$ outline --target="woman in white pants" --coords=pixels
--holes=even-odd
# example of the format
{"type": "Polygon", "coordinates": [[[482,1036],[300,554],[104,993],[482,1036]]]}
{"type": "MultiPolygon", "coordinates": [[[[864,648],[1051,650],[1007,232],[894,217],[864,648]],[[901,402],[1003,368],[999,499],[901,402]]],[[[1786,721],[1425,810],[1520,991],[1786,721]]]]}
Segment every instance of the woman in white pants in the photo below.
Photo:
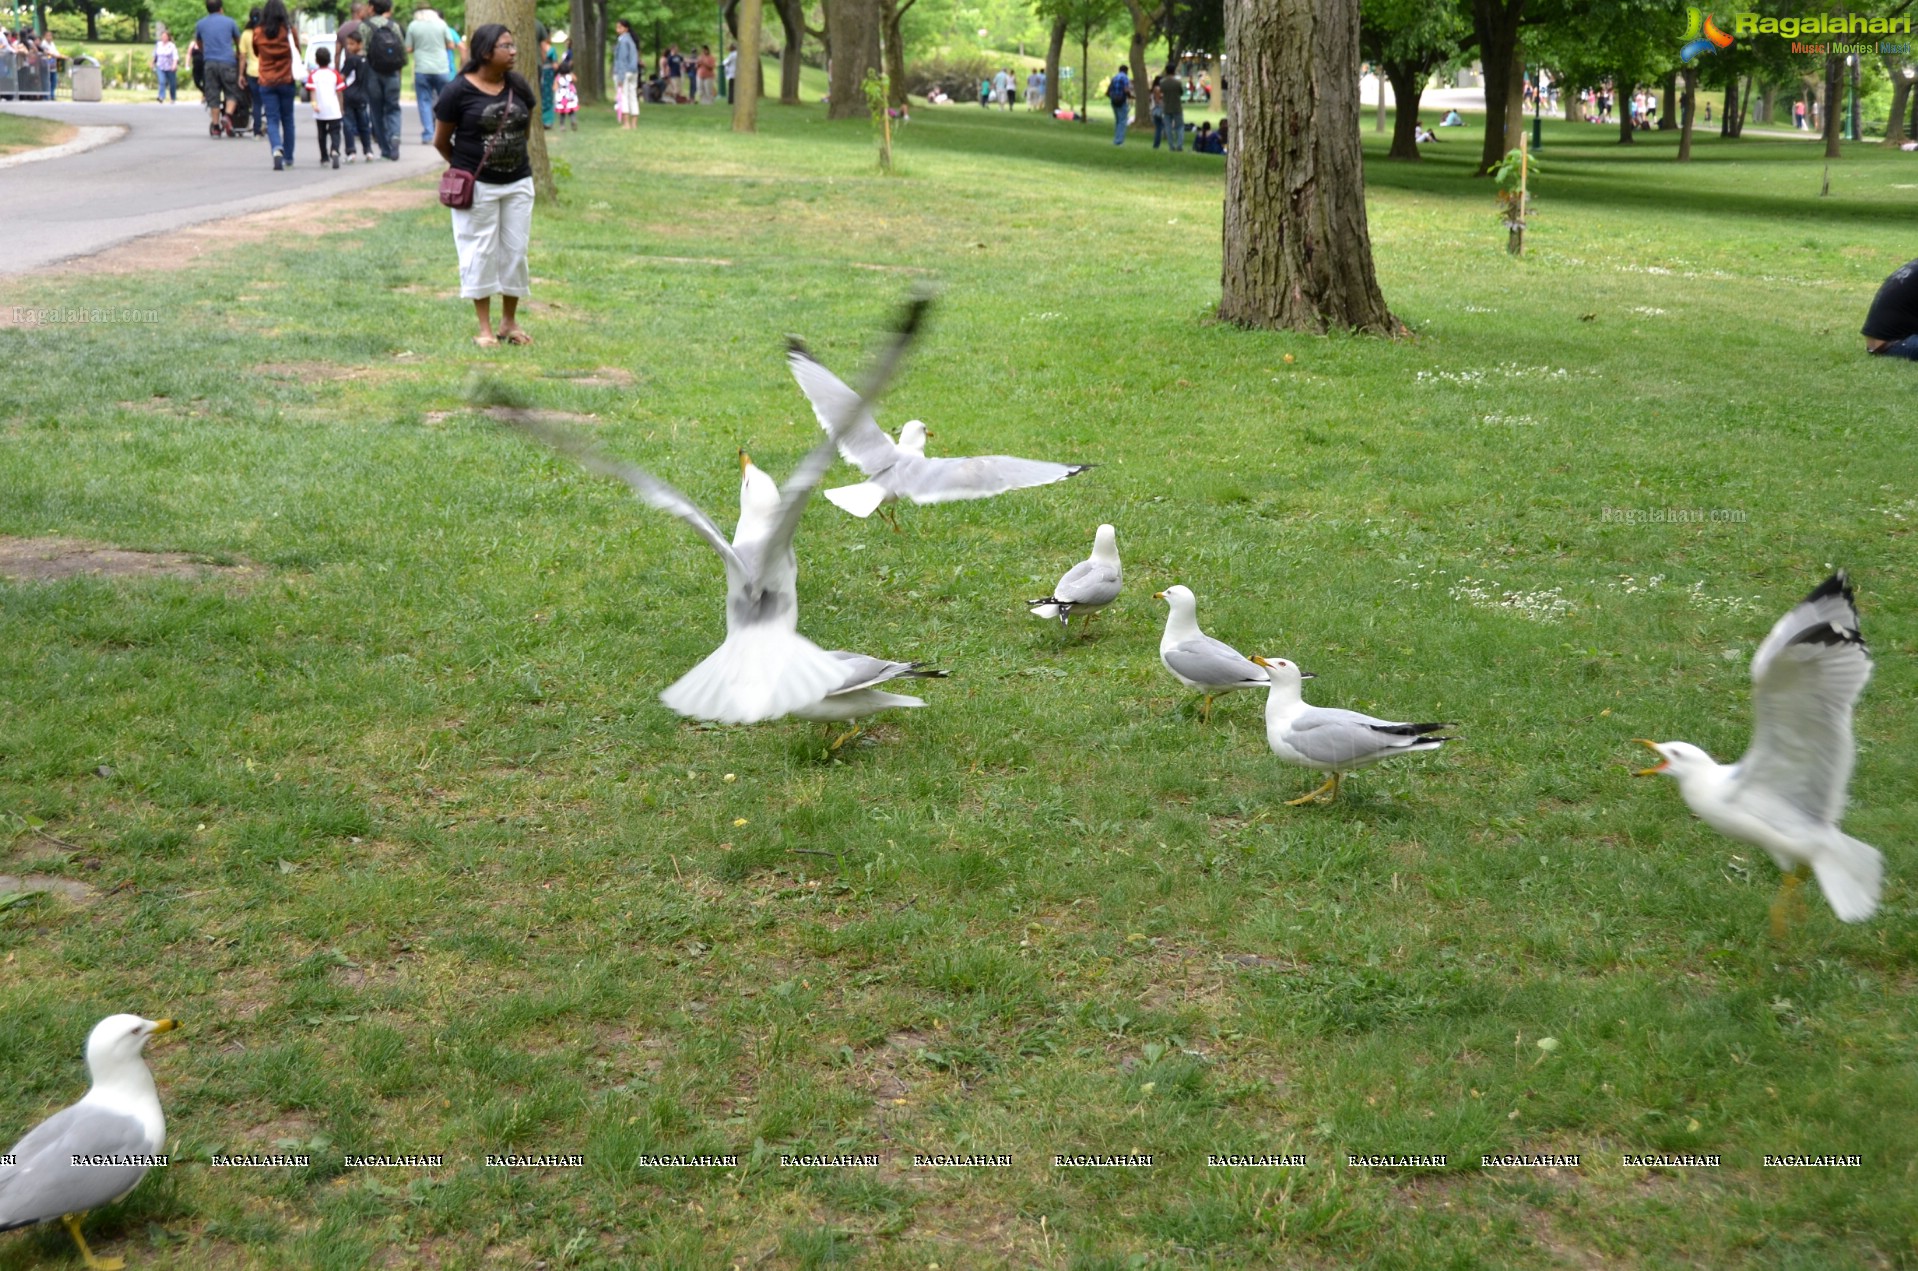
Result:
{"type": "Polygon", "coordinates": [[[479,329],[474,341],[482,347],[531,344],[533,338],[516,323],[516,309],[529,289],[528,253],[534,193],[528,146],[530,123],[539,110],[539,99],[524,79],[513,71],[517,43],[507,27],[489,23],[471,33],[467,62],[433,107],[437,123],[434,145],[451,167],[475,174],[471,207],[451,210],[463,298],[473,301],[479,329]],[[491,297],[501,296],[501,323],[495,334],[491,313],[491,297]]]}

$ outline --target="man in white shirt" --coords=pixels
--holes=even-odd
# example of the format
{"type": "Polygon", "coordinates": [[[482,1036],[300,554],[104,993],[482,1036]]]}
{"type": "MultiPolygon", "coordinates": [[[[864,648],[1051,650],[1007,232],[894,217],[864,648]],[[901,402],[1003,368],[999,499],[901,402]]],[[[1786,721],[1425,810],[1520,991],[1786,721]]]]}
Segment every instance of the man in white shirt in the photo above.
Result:
{"type": "Polygon", "coordinates": [[[405,46],[412,59],[416,104],[421,124],[423,146],[432,144],[435,127],[434,106],[440,93],[450,82],[454,67],[451,60],[458,47],[451,30],[431,7],[421,6],[415,10],[413,18],[405,33],[405,46]]]}
{"type": "Polygon", "coordinates": [[[734,102],[734,85],[739,57],[738,44],[732,44],[722,63],[722,72],[725,82],[726,99],[731,106],[734,102]]]}

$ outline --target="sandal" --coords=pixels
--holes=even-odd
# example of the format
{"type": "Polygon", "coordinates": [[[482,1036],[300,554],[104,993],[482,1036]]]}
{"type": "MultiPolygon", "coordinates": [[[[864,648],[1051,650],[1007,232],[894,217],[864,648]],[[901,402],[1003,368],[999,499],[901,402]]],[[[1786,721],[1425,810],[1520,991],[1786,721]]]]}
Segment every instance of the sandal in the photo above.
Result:
{"type": "Polygon", "coordinates": [[[508,344],[516,346],[527,346],[533,344],[533,338],[521,328],[515,327],[500,332],[499,339],[508,344]]]}
{"type": "Polygon", "coordinates": [[[482,333],[474,336],[474,343],[480,348],[494,348],[498,346],[500,340],[490,333],[482,333]]]}

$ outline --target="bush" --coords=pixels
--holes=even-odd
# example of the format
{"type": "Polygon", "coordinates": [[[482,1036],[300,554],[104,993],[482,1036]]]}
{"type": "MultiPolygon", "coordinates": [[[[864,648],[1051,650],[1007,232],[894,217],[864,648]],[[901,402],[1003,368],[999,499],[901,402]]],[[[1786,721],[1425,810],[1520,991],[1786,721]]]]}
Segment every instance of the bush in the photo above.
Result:
{"type": "Polygon", "coordinates": [[[990,78],[999,67],[982,54],[964,56],[931,58],[907,67],[905,79],[907,94],[923,97],[936,85],[957,101],[977,101],[980,81],[990,78]]]}

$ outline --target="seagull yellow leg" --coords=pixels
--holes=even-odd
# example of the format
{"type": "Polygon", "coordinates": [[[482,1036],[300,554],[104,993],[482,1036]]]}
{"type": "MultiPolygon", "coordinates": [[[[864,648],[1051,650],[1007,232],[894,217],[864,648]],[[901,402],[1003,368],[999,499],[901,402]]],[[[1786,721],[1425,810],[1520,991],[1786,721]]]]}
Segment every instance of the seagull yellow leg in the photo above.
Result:
{"type": "Polygon", "coordinates": [[[1795,897],[1802,909],[1802,897],[1798,896],[1804,880],[1803,866],[1783,876],[1779,890],[1770,908],[1770,925],[1773,939],[1783,940],[1787,934],[1791,909],[1795,897]]]}
{"type": "Polygon", "coordinates": [[[1202,722],[1209,722],[1209,712],[1215,695],[1211,694],[1204,695],[1201,713],[1201,718],[1202,722]]]}
{"type": "Polygon", "coordinates": [[[1329,791],[1333,793],[1331,797],[1335,797],[1340,774],[1334,773],[1325,783],[1313,791],[1297,799],[1286,801],[1287,806],[1299,806],[1309,803],[1321,801],[1321,797],[1329,791]]]}
{"type": "Polygon", "coordinates": [[[852,740],[863,732],[863,727],[855,724],[855,726],[832,742],[827,749],[829,753],[835,752],[848,742],[852,740]]]}
{"type": "Polygon", "coordinates": [[[92,1271],[122,1271],[125,1264],[122,1258],[97,1258],[87,1245],[80,1231],[80,1220],[84,1214],[68,1214],[63,1216],[63,1222],[79,1249],[85,1265],[92,1271]]]}
{"type": "Polygon", "coordinates": [[[901,531],[898,523],[894,512],[889,504],[882,504],[882,512],[893,532],[897,533],[901,531]]]}

